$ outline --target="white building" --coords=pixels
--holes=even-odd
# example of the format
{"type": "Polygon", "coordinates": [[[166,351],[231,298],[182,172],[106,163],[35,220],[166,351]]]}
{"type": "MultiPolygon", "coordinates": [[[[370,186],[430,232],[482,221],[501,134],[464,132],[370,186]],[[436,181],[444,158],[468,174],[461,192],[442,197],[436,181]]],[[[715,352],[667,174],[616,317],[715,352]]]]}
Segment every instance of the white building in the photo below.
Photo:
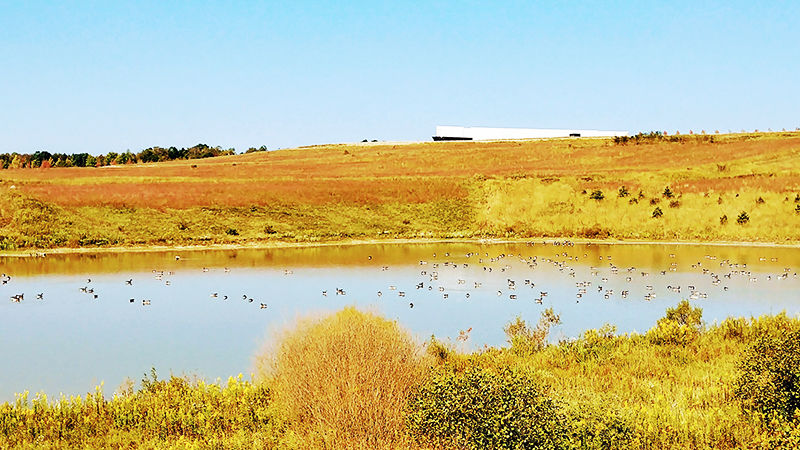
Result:
{"type": "Polygon", "coordinates": [[[436,135],[432,137],[435,141],[448,140],[502,140],[525,139],[550,138],[585,137],[603,137],[628,136],[628,131],[585,130],[567,129],[542,129],[508,128],[467,127],[451,126],[436,126],[436,135]]]}

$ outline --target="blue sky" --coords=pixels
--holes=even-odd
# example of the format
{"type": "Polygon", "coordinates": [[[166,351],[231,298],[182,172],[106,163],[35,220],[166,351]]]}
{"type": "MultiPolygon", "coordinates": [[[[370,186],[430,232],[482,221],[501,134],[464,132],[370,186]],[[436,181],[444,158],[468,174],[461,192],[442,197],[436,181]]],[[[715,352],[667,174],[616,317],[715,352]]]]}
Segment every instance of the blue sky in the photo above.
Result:
{"type": "Polygon", "coordinates": [[[271,149],[323,143],[369,140],[429,140],[436,125],[556,128],[592,128],[636,131],[791,129],[800,126],[800,2],[650,2],[646,1],[546,2],[471,2],[467,1],[389,2],[226,2],[0,1],[0,152],[80,152],[137,151],[153,145],[187,147],[200,142],[240,150],[265,144],[271,149]]]}

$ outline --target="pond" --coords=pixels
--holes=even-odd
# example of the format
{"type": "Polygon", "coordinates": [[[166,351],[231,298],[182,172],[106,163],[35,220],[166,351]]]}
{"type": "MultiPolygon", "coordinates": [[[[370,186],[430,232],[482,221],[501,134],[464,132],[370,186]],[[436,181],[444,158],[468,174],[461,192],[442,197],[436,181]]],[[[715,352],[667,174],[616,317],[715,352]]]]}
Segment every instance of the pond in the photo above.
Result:
{"type": "Polygon", "coordinates": [[[253,372],[253,358],[274,336],[300,316],[337,310],[348,305],[357,305],[396,320],[422,341],[433,335],[454,341],[461,330],[470,330],[466,349],[505,345],[504,324],[518,316],[533,324],[545,308],[553,308],[563,322],[552,331],[551,340],[575,338],[584,331],[610,322],[621,332],[644,332],[683,298],[703,308],[703,319],[709,324],[727,317],[800,312],[800,249],[787,247],[657,244],[580,244],[535,241],[524,243],[443,243],[351,245],[267,249],[142,252],[50,255],[32,258],[0,257],[0,298],[0,361],[0,402],[12,401],[20,391],[45,392],[49,396],[85,394],[102,382],[108,396],[128,377],[136,381],[154,366],[162,377],[172,374],[198,376],[210,381],[253,372]]]}

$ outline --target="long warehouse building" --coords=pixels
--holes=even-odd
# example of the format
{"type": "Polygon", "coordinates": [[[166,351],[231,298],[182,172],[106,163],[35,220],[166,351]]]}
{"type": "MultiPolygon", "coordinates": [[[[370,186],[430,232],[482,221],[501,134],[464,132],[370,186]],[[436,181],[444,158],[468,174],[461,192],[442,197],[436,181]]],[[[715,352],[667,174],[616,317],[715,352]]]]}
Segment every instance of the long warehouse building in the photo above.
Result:
{"type": "Polygon", "coordinates": [[[452,126],[436,126],[436,135],[432,137],[434,141],[459,140],[503,140],[526,139],[551,138],[586,137],[603,137],[628,136],[628,131],[586,130],[564,129],[543,129],[509,128],[468,127],[452,126]]]}

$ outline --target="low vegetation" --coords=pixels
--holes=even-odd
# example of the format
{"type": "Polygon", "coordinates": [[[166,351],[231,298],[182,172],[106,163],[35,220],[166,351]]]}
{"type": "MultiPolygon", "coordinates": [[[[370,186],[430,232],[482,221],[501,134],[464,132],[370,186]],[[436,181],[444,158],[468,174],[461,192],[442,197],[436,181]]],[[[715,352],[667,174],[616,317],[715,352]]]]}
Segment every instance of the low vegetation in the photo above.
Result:
{"type": "Polygon", "coordinates": [[[87,394],[85,398],[75,397],[51,400],[41,393],[30,400],[27,392],[20,395],[13,404],[7,403],[0,405],[0,448],[182,448],[203,446],[220,448],[273,447],[277,442],[275,437],[283,434],[281,423],[270,410],[270,390],[264,385],[259,385],[233,378],[224,386],[174,377],[167,380],[159,380],[154,369],[150,378],[146,375],[141,384],[141,389],[135,392],[130,384],[107,401],[99,386],[95,393],[87,394]]]}
{"type": "Polygon", "coordinates": [[[348,308],[326,317],[303,320],[280,336],[273,347],[258,356],[261,368],[256,383],[231,378],[225,386],[175,377],[160,381],[154,371],[143,379],[139,391],[125,385],[109,400],[99,391],[82,398],[50,400],[41,395],[29,400],[26,392],[13,403],[0,405],[0,444],[3,448],[130,447],[165,448],[572,448],[576,449],[651,448],[797,448],[800,443],[800,377],[797,372],[800,341],[800,319],[780,315],[746,319],[733,317],[719,324],[704,324],[701,309],[685,301],[670,309],[648,333],[618,335],[612,325],[589,330],[577,339],[548,343],[545,331],[559,320],[555,312],[546,310],[535,327],[518,318],[505,328],[511,346],[465,352],[435,338],[420,346],[395,323],[377,315],[348,308]]]}
{"type": "Polygon", "coordinates": [[[392,145],[376,143],[324,146],[197,159],[97,167],[19,168],[0,170],[0,250],[125,246],[231,244],[335,241],[352,239],[485,238],[603,238],[637,240],[800,242],[800,165],[800,132],[752,134],[667,136],[656,134],[625,139],[568,139],[498,142],[444,142],[392,145]]]}
{"type": "Polygon", "coordinates": [[[422,354],[410,335],[393,322],[372,314],[358,311],[351,307],[324,318],[302,320],[278,339],[278,346],[260,356],[260,378],[272,387],[275,402],[293,425],[293,430],[303,442],[315,448],[393,448],[404,445],[407,437],[403,426],[405,405],[408,397],[424,373],[422,354]]]}

